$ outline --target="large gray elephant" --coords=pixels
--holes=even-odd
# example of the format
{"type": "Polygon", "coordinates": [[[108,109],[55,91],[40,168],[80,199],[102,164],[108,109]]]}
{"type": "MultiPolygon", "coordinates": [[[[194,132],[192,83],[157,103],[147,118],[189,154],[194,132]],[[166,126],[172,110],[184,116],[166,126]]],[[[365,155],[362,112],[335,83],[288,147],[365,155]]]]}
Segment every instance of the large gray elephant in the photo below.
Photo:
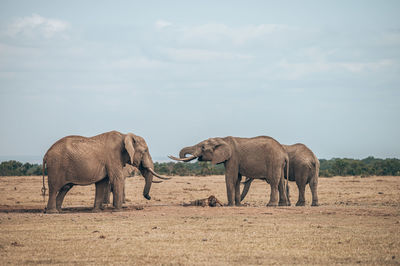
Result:
{"type": "Polygon", "coordinates": [[[243,176],[254,178],[265,179],[270,184],[271,188],[270,200],[267,206],[278,206],[278,190],[279,192],[279,205],[283,206],[287,206],[287,200],[284,181],[284,172],[289,162],[287,154],[283,148],[275,139],[265,136],[250,138],[229,137],[222,138],[211,138],[203,141],[193,146],[183,148],[179,154],[180,158],[169,156],[173,160],[188,162],[197,158],[200,161],[210,161],[214,164],[224,163],[225,169],[225,176],[228,204],[229,206],[236,205],[240,205],[240,182],[243,176]],[[191,154],[190,158],[185,156],[191,154]]]}
{"type": "MultiPolygon", "coordinates": [[[[296,181],[299,192],[298,200],[295,206],[305,206],[305,190],[306,184],[309,184],[312,194],[312,206],[318,206],[318,198],[317,191],[319,171],[319,160],[314,154],[306,145],[299,143],[292,145],[282,145],[288,154],[289,158],[289,181],[296,181]]],[[[241,195],[241,200],[243,200],[247,194],[251,184],[254,179],[248,178],[245,182],[244,188],[241,195]]],[[[287,187],[287,193],[289,198],[289,187],[287,187]]]]}
{"type": "Polygon", "coordinates": [[[125,164],[130,164],[138,168],[145,179],[145,186],[143,192],[143,196],[148,200],[151,198],[149,193],[153,180],[153,175],[163,179],[170,179],[161,176],[154,172],[154,165],[145,140],[141,137],[131,133],[125,134],[116,131],[112,131],[92,137],[74,136],[68,136],[61,139],[54,143],[46,153],[43,159],[43,181],[45,164],[47,166],[48,174],[49,197],[46,212],[53,213],[60,211],[63,200],[68,191],[75,185],[89,185],[95,183],[96,187],[94,210],[98,210],[102,208],[105,190],[110,182],[114,188],[113,199],[114,208],[119,209],[122,207],[124,183],[125,178],[123,172],[123,168],[125,164]]]}

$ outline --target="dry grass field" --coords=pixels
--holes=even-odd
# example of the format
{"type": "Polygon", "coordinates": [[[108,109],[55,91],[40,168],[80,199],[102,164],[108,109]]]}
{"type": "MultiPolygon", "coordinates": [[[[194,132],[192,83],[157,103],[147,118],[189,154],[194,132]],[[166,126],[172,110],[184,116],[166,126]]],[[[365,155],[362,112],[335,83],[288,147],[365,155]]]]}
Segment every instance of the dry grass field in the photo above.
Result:
{"type": "MultiPolygon", "coordinates": [[[[45,204],[41,195],[41,177],[0,177],[0,264],[153,264],[195,265],[316,264],[320,265],[331,264],[400,264],[400,177],[344,177],[320,178],[319,191],[320,207],[310,207],[310,190],[306,189],[308,207],[265,207],[269,197],[269,190],[266,183],[258,180],[253,183],[243,207],[182,207],[181,203],[214,195],[226,204],[224,176],[196,177],[178,177],[160,184],[154,184],[151,191],[152,201],[147,201],[142,196],[144,181],[140,176],[127,179],[127,201],[123,210],[115,213],[110,207],[100,213],[92,213],[91,209],[94,199],[94,186],[74,187],[65,198],[63,214],[43,214],[45,204]]],[[[297,189],[294,183],[290,183],[292,205],[297,201],[297,189]]]]}

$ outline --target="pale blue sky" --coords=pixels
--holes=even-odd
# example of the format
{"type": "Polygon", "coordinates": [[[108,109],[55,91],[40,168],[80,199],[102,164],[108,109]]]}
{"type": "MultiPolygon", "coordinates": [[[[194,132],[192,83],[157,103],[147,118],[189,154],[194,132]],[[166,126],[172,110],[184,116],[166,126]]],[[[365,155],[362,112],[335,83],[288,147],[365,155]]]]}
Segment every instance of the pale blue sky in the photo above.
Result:
{"type": "Polygon", "coordinates": [[[111,130],[136,133],[146,139],[153,157],[158,160],[168,160],[167,155],[177,153],[181,147],[194,144],[209,137],[232,135],[246,137],[268,134],[284,144],[302,142],[309,146],[319,158],[345,157],[362,158],[370,155],[383,158],[400,156],[400,1],[66,1],[0,1],[0,158],[11,158],[23,155],[42,156],[57,139],[72,134],[91,136],[111,130]]]}

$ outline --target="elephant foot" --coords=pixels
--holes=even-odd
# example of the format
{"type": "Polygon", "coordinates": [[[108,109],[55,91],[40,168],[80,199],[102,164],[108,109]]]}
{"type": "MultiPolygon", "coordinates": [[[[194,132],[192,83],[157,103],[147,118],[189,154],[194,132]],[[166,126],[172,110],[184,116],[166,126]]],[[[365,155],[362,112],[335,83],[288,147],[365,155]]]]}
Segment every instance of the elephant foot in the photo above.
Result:
{"type": "Polygon", "coordinates": [[[265,206],[270,207],[276,207],[279,205],[275,202],[270,202],[265,206]]]}
{"type": "Polygon", "coordinates": [[[317,202],[312,202],[311,206],[319,206],[319,203],[317,202]]]}
{"type": "Polygon", "coordinates": [[[298,201],[296,204],[296,206],[305,206],[305,201],[298,201]]]}
{"type": "Polygon", "coordinates": [[[290,202],[279,202],[279,204],[277,205],[282,206],[290,206],[290,202]]]}
{"type": "Polygon", "coordinates": [[[48,214],[56,214],[60,212],[56,209],[54,208],[52,209],[45,209],[45,213],[48,214]]]}
{"type": "Polygon", "coordinates": [[[105,209],[104,208],[100,208],[96,207],[92,209],[92,212],[95,213],[101,212],[105,209]]]}
{"type": "Polygon", "coordinates": [[[95,212],[99,212],[104,210],[105,209],[105,205],[101,204],[100,206],[94,206],[93,210],[91,211],[95,212]]]}

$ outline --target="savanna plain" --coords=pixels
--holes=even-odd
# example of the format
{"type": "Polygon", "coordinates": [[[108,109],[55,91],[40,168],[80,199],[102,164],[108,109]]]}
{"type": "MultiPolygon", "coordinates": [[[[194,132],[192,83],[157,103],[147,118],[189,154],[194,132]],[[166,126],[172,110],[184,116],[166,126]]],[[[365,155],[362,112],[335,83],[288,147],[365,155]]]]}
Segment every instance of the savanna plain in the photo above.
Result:
{"type": "Polygon", "coordinates": [[[310,207],[311,199],[309,188],[306,189],[307,207],[294,207],[297,200],[297,188],[295,183],[290,183],[292,207],[266,207],[269,197],[269,186],[263,181],[254,181],[242,207],[183,207],[182,203],[215,195],[222,203],[227,203],[224,176],[209,176],[205,177],[179,176],[159,184],[153,184],[150,194],[152,198],[149,202],[141,196],[144,183],[143,177],[137,176],[126,179],[126,202],[122,211],[115,212],[109,205],[103,212],[92,213],[91,209],[94,201],[94,186],[75,186],[65,197],[62,214],[43,214],[45,203],[41,195],[42,176],[26,177],[0,177],[0,264],[128,264],[132,265],[153,264],[196,265],[315,264],[319,265],[332,264],[400,264],[400,177],[385,176],[361,177],[357,176],[324,178],[319,178],[319,207],[310,207]]]}

